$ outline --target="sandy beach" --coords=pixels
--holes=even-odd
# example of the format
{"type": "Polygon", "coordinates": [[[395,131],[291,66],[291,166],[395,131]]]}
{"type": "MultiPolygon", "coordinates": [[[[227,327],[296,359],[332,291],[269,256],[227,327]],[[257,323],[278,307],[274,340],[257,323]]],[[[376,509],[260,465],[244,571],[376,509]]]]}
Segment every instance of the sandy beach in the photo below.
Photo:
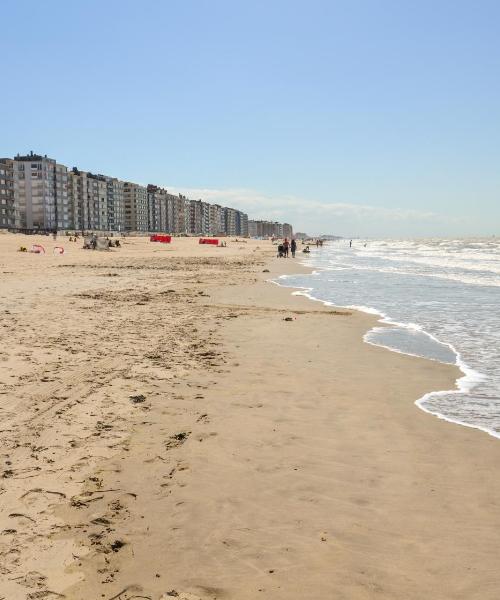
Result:
{"type": "Polygon", "coordinates": [[[81,250],[81,242],[0,234],[0,253],[2,346],[0,350],[0,600],[68,599],[73,600],[125,600],[292,599],[497,600],[499,585],[500,482],[494,475],[500,463],[500,441],[476,430],[451,424],[420,411],[413,402],[430,390],[452,389],[460,374],[457,368],[395,353],[363,343],[362,336],[376,322],[374,316],[322,306],[268,281],[282,274],[307,270],[294,260],[277,260],[271,242],[228,239],[226,249],[197,245],[197,239],[175,237],[171,245],[153,244],[146,238],[126,238],[121,248],[105,252],[81,250]],[[17,253],[18,247],[42,242],[47,254],[17,253]],[[56,244],[65,246],[66,254],[53,256],[56,244]]]}

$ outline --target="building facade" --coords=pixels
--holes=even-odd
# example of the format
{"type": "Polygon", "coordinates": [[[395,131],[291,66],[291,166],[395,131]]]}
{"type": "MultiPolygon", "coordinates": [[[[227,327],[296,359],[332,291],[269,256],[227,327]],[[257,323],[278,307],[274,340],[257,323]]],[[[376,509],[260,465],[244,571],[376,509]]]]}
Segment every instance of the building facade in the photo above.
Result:
{"type": "Polygon", "coordinates": [[[15,227],[25,229],[54,230],[70,228],[72,224],[72,215],[73,211],[70,205],[68,195],[68,178],[67,167],[47,157],[31,153],[25,156],[16,155],[13,162],[13,172],[15,207],[15,227]]]}
{"type": "Polygon", "coordinates": [[[237,236],[237,211],[234,209],[226,207],[223,208],[225,220],[225,231],[226,235],[231,236],[237,236]]]}
{"type": "Polygon", "coordinates": [[[293,229],[292,225],[287,223],[283,223],[282,232],[282,237],[289,239],[293,239],[293,229]]]}
{"type": "Polygon", "coordinates": [[[14,191],[13,160],[8,158],[0,159],[0,228],[6,229],[14,227],[15,222],[14,215],[14,191]]]}
{"type": "Polygon", "coordinates": [[[118,179],[100,174],[96,175],[89,172],[83,172],[74,167],[68,174],[68,194],[72,215],[72,228],[76,230],[99,230],[113,232],[125,231],[124,183],[118,179]]]}
{"type": "Polygon", "coordinates": [[[165,191],[154,185],[149,184],[147,187],[148,201],[148,231],[153,232],[158,232],[167,231],[164,222],[166,213],[165,210],[165,191]]]}
{"type": "Polygon", "coordinates": [[[109,177],[105,177],[107,188],[107,229],[111,232],[120,232],[125,231],[125,186],[124,182],[116,178],[109,177]]]}
{"type": "Polygon", "coordinates": [[[179,234],[186,234],[188,229],[189,219],[189,207],[186,206],[187,200],[184,196],[181,195],[177,196],[169,193],[167,196],[169,221],[168,225],[170,233],[179,234]]]}
{"type": "Polygon", "coordinates": [[[147,232],[149,223],[148,192],[146,187],[129,182],[124,182],[125,225],[127,231],[147,232]]]}
{"type": "Polygon", "coordinates": [[[237,235],[244,237],[248,237],[248,215],[240,211],[237,211],[236,219],[237,225],[237,235]]]}
{"type": "Polygon", "coordinates": [[[224,215],[222,211],[222,206],[215,204],[216,205],[208,204],[208,231],[207,235],[217,236],[225,233],[224,215]]]}
{"type": "Polygon", "coordinates": [[[81,171],[75,167],[70,170],[65,166],[46,156],[36,155],[32,151],[29,155],[0,159],[0,227],[52,231],[57,229],[117,232],[165,232],[179,235],[277,237],[293,237],[292,225],[265,221],[252,221],[242,211],[198,200],[191,200],[182,195],[171,194],[165,189],[151,184],[146,187],[104,175],[81,171]]]}
{"type": "Polygon", "coordinates": [[[291,239],[293,236],[293,228],[290,224],[284,223],[274,222],[259,220],[249,220],[247,225],[248,229],[248,234],[250,237],[269,238],[286,238],[291,239]]]}

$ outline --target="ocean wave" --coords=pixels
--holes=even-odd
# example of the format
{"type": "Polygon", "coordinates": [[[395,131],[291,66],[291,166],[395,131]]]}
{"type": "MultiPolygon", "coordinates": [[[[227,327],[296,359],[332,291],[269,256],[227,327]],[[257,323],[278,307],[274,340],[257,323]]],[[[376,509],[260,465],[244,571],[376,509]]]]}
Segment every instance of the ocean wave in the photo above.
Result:
{"type": "Polygon", "coordinates": [[[469,366],[463,359],[460,352],[450,343],[439,340],[435,335],[427,331],[419,323],[403,322],[392,319],[389,315],[374,307],[363,305],[344,305],[325,300],[314,295],[314,287],[300,286],[293,284],[284,284],[285,280],[294,276],[283,276],[272,282],[285,287],[296,288],[292,295],[303,296],[313,301],[320,302],[326,306],[336,306],[359,311],[379,317],[379,322],[387,326],[410,330],[425,336],[440,346],[448,348],[455,358],[454,362],[449,362],[420,354],[417,354],[375,341],[378,332],[387,328],[375,326],[363,335],[363,339],[366,343],[386,349],[393,352],[443,363],[456,365],[463,375],[456,380],[456,389],[450,390],[439,390],[431,391],[415,401],[415,405],[423,411],[449,422],[483,431],[494,437],[500,438],[500,434],[493,429],[482,425],[451,417],[440,412],[432,407],[432,399],[450,395],[468,394],[475,388],[487,379],[487,376],[469,366]]]}

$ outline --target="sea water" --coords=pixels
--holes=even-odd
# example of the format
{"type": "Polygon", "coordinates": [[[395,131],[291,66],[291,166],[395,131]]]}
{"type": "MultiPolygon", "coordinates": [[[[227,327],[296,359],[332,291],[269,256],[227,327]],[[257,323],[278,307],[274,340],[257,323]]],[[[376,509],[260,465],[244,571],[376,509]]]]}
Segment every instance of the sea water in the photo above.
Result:
{"type": "Polygon", "coordinates": [[[314,274],[281,277],[280,285],[302,288],[305,295],[331,304],[360,310],[379,315],[382,325],[374,328],[365,335],[366,342],[399,352],[459,366],[463,374],[454,390],[436,390],[417,400],[417,405],[424,410],[453,422],[478,428],[500,438],[500,239],[377,240],[353,240],[351,248],[346,240],[331,242],[321,248],[314,248],[308,256],[300,254],[301,261],[315,269],[314,274]]]}

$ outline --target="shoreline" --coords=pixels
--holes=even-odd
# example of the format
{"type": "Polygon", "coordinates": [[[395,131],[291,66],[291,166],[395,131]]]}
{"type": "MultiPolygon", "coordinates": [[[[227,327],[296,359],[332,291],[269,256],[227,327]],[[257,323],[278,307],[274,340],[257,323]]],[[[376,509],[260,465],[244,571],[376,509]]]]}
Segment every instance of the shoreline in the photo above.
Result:
{"type": "MultiPolygon", "coordinates": [[[[234,242],[222,259],[213,249],[193,248],[187,240],[164,252],[132,239],[121,254],[76,254],[63,265],[50,256],[49,285],[26,288],[29,277],[17,272],[7,299],[14,320],[22,309],[33,311],[32,319],[68,311],[61,330],[56,319],[47,324],[41,342],[24,327],[15,331],[18,359],[5,365],[21,376],[19,391],[10,386],[9,402],[20,396],[14,412],[2,403],[2,419],[15,419],[6,440],[12,439],[8,469],[14,473],[3,480],[5,513],[0,513],[1,529],[17,528],[1,540],[0,552],[6,561],[9,600],[24,600],[32,591],[56,592],[71,600],[143,596],[157,600],[173,590],[181,600],[335,597],[364,600],[381,594],[388,599],[435,597],[494,600],[497,589],[490,576],[495,570],[496,529],[500,522],[495,506],[500,484],[490,478],[500,457],[497,442],[414,410],[415,394],[454,380],[457,368],[392,352],[364,343],[363,334],[377,321],[372,314],[331,310],[265,280],[298,268],[296,261],[275,260],[271,244],[234,242]],[[31,368],[42,370],[34,381],[23,380],[28,343],[44,346],[31,353],[31,368]],[[28,396],[41,414],[17,429],[15,418],[31,408],[21,397],[28,396]],[[74,375],[78,363],[86,376],[74,375]],[[61,365],[59,352],[68,343],[61,365]],[[51,400],[41,393],[47,386],[51,400]]],[[[24,257],[38,270],[35,257],[24,257]]]]}
{"type": "MultiPolygon", "coordinates": [[[[415,405],[421,410],[451,424],[457,425],[478,430],[500,440],[500,433],[480,425],[465,422],[447,416],[437,411],[425,407],[424,403],[430,398],[437,395],[454,394],[464,394],[471,390],[484,378],[483,374],[468,366],[463,360],[459,351],[450,343],[442,342],[432,334],[421,328],[420,331],[438,343],[449,347],[457,359],[454,365],[460,370],[461,374],[455,381],[455,387],[445,390],[435,390],[427,393],[415,401],[415,405]]],[[[296,287],[278,283],[281,276],[277,280],[272,282],[280,286],[297,291],[292,293],[303,296],[313,301],[322,303],[326,306],[334,307],[361,312],[367,314],[376,316],[378,327],[391,326],[406,329],[408,325],[395,321],[386,314],[372,307],[348,306],[337,305],[331,302],[317,298],[310,293],[315,288],[304,286],[296,287]]],[[[451,364],[434,358],[421,356],[400,350],[368,339],[369,335],[377,329],[376,325],[363,334],[363,340],[367,343],[379,348],[383,348],[391,352],[397,353],[416,358],[420,358],[441,364],[451,364]]],[[[304,274],[313,274],[324,269],[317,267],[309,267],[301,263],[311,273],[297,273],[297,275],[304,274]]],[[[295,275],[284,274],[284,277],[295,275]]]]}

